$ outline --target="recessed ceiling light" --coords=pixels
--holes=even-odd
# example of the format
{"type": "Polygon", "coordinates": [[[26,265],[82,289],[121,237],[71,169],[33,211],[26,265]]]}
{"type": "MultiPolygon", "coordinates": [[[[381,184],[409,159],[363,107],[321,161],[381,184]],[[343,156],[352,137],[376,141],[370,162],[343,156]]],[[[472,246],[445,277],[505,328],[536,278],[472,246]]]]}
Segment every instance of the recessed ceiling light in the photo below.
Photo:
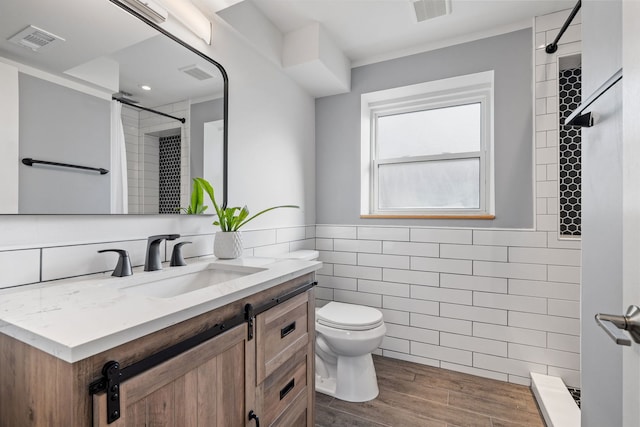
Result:
{"type": "Polygon", "coordinates": [[[142,90],[149,91],[151,90],[151,87],[147,85],[141,85],[139,86],[142,90]]]}

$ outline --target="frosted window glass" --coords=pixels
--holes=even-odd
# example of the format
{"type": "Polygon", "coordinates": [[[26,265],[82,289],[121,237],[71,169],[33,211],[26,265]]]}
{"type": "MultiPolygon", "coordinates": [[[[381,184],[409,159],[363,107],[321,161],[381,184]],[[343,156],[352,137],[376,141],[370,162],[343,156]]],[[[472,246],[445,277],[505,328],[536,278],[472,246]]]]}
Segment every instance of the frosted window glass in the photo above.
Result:
{"type": "Polygon", "coordinates": [[[456,153],[480,151],[481,137],[481,103],[463,105],[377,117],[377,139],[379,159],[385,159],[412,156],[435,155],[446,153],[456,153]]]}
{"type": "Polygon", "coordinates": [[[480,158],[470,158],[469,159],[417,162],[397,164],[384,164],[379,166],[379,209],[410,208],[418,209],[431,208],[468,209],[479,209],[480,192],[479,183],[480,158]]]}

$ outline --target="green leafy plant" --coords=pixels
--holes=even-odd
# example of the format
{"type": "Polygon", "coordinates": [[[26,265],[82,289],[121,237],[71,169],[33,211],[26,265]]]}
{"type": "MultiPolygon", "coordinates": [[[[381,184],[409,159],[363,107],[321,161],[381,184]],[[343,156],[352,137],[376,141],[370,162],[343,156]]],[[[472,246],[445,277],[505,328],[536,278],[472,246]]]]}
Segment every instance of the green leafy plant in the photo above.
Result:
{"type": "Polygon", "coordinates": [[[186,214],[201,214],[205,212],[208,208],[208,206],[204,205],[204,193],[203,180],[210,187],[209,183],[205,180],[201,178],[194,178],[193,189],[192,189],[190,205],[186,208],[178,208],[186,214]]]}
{"type": "Polygon", "coordinates": [[[197,181],[202,188],[209,196],[212,202],[218,218],[214,222],[213,224],[220,227],[221,231],[228,232],[238,231],[243,226],[255,218],[269,211],[281,208],[299,208],[299,206],[293,205],[283,205],[271,207],[263,210],[249,217],[250,212],[246,206],[242,207],[220,207],[215,200],[214,190],[208,181],[202,178],[194,178],[194,181],[197,181]]]}

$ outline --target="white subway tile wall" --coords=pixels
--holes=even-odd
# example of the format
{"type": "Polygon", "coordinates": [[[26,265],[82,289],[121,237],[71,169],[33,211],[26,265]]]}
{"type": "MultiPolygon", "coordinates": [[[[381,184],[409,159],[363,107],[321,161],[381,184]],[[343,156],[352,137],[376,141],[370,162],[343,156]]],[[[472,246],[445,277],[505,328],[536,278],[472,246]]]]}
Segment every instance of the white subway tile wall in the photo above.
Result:
{"type": "MultiPolygon", "coordinates": [[[[0,249],[0,289],[85,275],[100,273],[110,273],[116,265],[117,253],[97,253],[102,249],[123,249],[128,250],[133,267],[144,265],[147,239],[119,240],[77,244],[51,245],[40,247],[5,250],[0,249]]],[[[256,256],[272,256],[298,250],[315,248],[315,225],[264,230],[250,230],[243,232],[245,239],[245,255],[256,256]]],[[[211,233],[190,235],[184,235],[176,241],[162,242],[160,251],[163,261],[169,261],[174,245],[179,242],[192,242],[181,247],[185,259],[212,255],[215,233],[213,229],[211,233]]],[[[355,278],[351,286],[344,285],[345,289],[357,290],[355,278]]],[[[323,271],[333,274],[333,265],[327,265],[323,271]]],[[[329,297],[328,292],[320,291],[320,296],[329,297]]]]}
{"type": "Polygon", "coordinates": [[[436,229],[412,227],[382,227],[378,233],[374,227],[318,225],[316,246],[325,265],[318,275],[318,306],[332,300],[365,305],[382,309],[388,332],[380,347],[382,356],[397,358],[521,384],[529,384],[529,371],[560,374],[568,385],[579,386],[579,329],[580,257],[579,241],[571,241],[569,246],[557,242],[557,233],[544,231],[468,229],[436,229]]]}

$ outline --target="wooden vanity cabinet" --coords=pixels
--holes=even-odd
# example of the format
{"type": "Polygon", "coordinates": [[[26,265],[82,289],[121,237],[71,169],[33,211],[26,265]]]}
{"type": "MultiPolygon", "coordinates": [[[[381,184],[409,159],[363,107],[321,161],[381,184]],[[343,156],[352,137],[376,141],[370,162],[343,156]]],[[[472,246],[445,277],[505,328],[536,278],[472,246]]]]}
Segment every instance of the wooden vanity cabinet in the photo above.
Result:
{"type": "Polygon", "coordinates": [[[247,416],[251,410],[259,417],[261,426],[314,426],[314,420],[314,323],[314,289],[307,290],[290,299],[280,302],[282,296],[315,280],[312,272],[248,297],[75,363],[68,363],[8,336],[0,333],[0,427],[44,426],[87,427],[92,425],[103,427],[156,426],[252,427],[258,424],[247,416]],[[108,425],[106,393],[89,395],[89,384],[102,376],[102,368],[109,361],[116,360],[125,367],[147,358],[166,348],[203,332],[243,312],[246,303],[258,307],[272,306],[257,312],[253,322],[245,322],[121,383],[119,393],[121,413],[119,419],[108,425]]]}

